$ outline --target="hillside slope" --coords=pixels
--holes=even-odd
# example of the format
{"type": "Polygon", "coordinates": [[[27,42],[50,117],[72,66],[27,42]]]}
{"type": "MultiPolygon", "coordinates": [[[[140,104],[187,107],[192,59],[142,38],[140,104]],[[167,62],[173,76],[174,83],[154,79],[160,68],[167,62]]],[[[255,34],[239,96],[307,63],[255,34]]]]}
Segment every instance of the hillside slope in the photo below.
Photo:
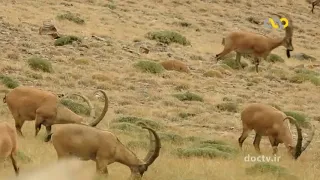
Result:
{"type": "MultiPolygon", "coordinates": [[[[279,47],[272,52],[286,61],[273,63],[263,61],[260,66],[261,71],[257,75],[253,70],[250,60],[243,58],[249,65],[245,70],[238,70],[218,65],[212,58],[223,49],[221,42],[224,35],[235,30],[246,30],[274,36],[284,36],[283,31],[265,29],[262,24],[255,24],[253,20],[261,22],[273,12],[285,12],[291,15],[295,29],[293,41],[294,50],[291,54],[304,53],[320,59],[319,10],[317,6],[314,14],[310,14],[310,7],[305,0],[292,1],[266,0],[257,1],[221,0],[178,0],[105,1],[93,0],[82,1],[76,0],[37,1],[26,0],[14,3],[5,0],[0,6],[0,42],[2,49],[0,65],[0,74],[16,80],[22,85],[34,86],[57,93],[66,92],[80,92],[90,97],[99,111],[103,105],[97,98],[93,98],[92,92],[98,88],[106,90],[110,101],[109,110],[99,127],[105,129],[109,128],[126,144],[142,143],[136,147],[130,147],[142,158],[146,152],[142,142],[147,141],[147,133],[143,131],[139,133],[123,124],[118,126],[113,124],[121,117],[135,117],[148,119],[162,127],[163,149],[161,156],[149,168],[144,178],[152,180],[221,179],[267,179],[273,175],[248,176],[243,169],[253,164],[243,161],[243,155],[254,154],[253,142],[253,133],[245,142],[244,152],[231,159],[219,158],[180,158],[174,154],[174,149],[189,147],[199,137],[209,140],[218,140],[226,142],[235,148],[239,147],[237,141],[241,133],[239,114],[244,105],[251,102],[261,102],[279,106],[282,110],[306,114],[311,122],[319,127],[317,123],[320,119],[319,102],[320,69],[311,65],[320,65],[320,61],[300,60],[286,57],[284,47],[279,47]],[[164,71],[160,73],[145,73],[133,65],[144,60],[152,61],[157,63],[167,60],[180,60],[190,67],[191,73],[172,71],[164,71]],[[54,40],[49,36],[37,34],[43,21],[52,19],[59,33],[65,35],[72,35],[81,38],[81,42],[55,47],[54,40]],[[166,45],[147,38],[147,33],[163,30],[178,32],[187,38],[191,45],[172,44],[166,45]],[[34,57],[47,59],[52,65],[53,72],[49,73],[33,70],[28,64],[28,59],[34,57]],[[180,94],[190,92],[200,96],[199,101],[181,101],[173,94],[180,94]],[[68,11],[80,19],[80,24],[67,20],[56,18],[68,11]],[[141,46],[150,51],[146,54],[141,51],[141,46]],[[213,71],[213,77],[208,76],[208,71],[213,71]]],[[[56,161],[56,154],[51,144],[42,142],[42,136],[34,138],[33,122],[26,122],[22,130],[26,137],[19,139],[21,169],[23,170],[56,161]]],[[[282,159],[278,164],[289,169],[292,174],[302,179],[312,180],[320,175],[317,170],[320,164],[318,160],[319,134],[316,132],[313,142],[297,162],[293,162],[287,155],[283,145],[278,149],[282,159]]],[[[109,167],[110,179],[126,179],[131,171],[122,165],[114,164],[109,167]]],[[[6,104],[2,104],[0,108],[1,115],[0,119],[15,124],[6,104]]],[[[262,152],[267,155],[271,155],[272,149],[266,137],[262,141],[262,152]]],[[[10,164],[6,162],[0,176],[5,177],[13,173],[10,164]]],[[[92,162],[88,162],[88,167],[95,168],[92,162]]]]}

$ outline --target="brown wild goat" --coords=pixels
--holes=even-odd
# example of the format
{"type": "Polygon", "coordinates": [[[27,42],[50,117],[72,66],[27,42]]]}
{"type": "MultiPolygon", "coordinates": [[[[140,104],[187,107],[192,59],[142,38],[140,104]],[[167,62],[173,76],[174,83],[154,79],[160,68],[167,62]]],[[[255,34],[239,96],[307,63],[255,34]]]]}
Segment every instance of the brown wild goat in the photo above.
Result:
{"type": "MultiPolygon", "coordinates": [[[[20,136],[23,136],[21,129],[25,121],[30,121],[35,120],[35,135],[36,137],[43,124],[46,128],[47,134],[51,133],[51,127],[53,124],[74,123],[83,123],[85,118],[75,113],[60,103],[58,96],[48,91],[42,90],[34,87],[20,86],[15,88],[5,95],[3,100],[8,106],[14,118],[17,131],[20,136]]],[[[95,126],[102,120],[106,113],[108,109],[108,98],[106,94],[103,90],[97,90],[102,93],[105,99],[105,105],[100,116],[94,120],[88,125],[95,126]]],[[[79,94],[75,94],[85,99],[89,105],[91,109],[91,117],[93,120],[94,110],[93,106],[90,102],[85,96],[79,94]]]]}
{"type": "MultiPolygon", "coordinates": [[[[287,49],[287,57],[290,58],[290,51],[294,50],[292,43],[293,29],[292,19],[288,16],[284,16],[288,19],[288,25],[285,29],[285,37],[281,38],[272,38],[262,35],[250,32],[232,32],[222,39],[222,45],[224,45],[224,48],[222,52],[216,55],[216,60],[218,61],[224,56],[232,51],[236,51],[236,62],[238,66],[242,68],[240,61],[241,55],[248,54],[252,54],[254,58],[256,72],[258,72],[258,67],[261,60],[259,59],[264,58],[265,60],[272,50],[282,45],[287,49]]],[[[281,16],[276,14],[278,16],[281,18],[281,16]]]]}
{"type": "Polygon", "coordinates": [[[117,137],[113,133],[84,125],[78,124],[57,124],[50,135],[49,135],[47,140],[52,139],[52,143],[57,153],[58,159],[75,156],[85,161],[92,160],[96,162],[96,168],[97,172],[108,175],[108,170],[107,166],[115,162],[118,162],[129,167],[131,171],[130,179],[141,179],[144,173],[159,155],[161,144],[159,137],[155,131],[143,124],[142,128],[146,129],[149,131],[151,147],[144,160],[138,159],[136,155],[121,143],[117,137]],[[155,139],[153,141],[152,135],[155,139]]]}
{"type": "Polygon", "coordinates": [[[238,140],[241,149],[244,141],[248,136],[251,131],[254,130],[256,134],[253,144],[256,150],[260,155],[260,147],[259,147],[262,136],[268,136],[273,149],[274,156],[277,152],[279,143],[284,143],[284,144],[294,159],[297,159],[301,154],[308,146],[312,140],[314,135],[315,128],[312,126],[311,134],[309,138],[306,143],[302,147],[302,135],[300,126],[294,118],[290,116],[286,116],[286,114],[279,110],[269,105],[258,103],[251,103],[241,112],[241,116],[243,131],[241,135],[238,140]],[[294,146],[293,141],[293,137],[290,128],[290,122],[295,125],[298,133],[298,137],[296,146],[294,146]]]}
{"type": "Polygon", "coordinates": [[[17,137],[15,129],[10,126],[7,122],[0,122],[0,158],[5,159],[10,156],[11,161],[15,172],[17,176],[19,173],[19,168],[14,157],[15,154],[17,149],[17,137]]]}

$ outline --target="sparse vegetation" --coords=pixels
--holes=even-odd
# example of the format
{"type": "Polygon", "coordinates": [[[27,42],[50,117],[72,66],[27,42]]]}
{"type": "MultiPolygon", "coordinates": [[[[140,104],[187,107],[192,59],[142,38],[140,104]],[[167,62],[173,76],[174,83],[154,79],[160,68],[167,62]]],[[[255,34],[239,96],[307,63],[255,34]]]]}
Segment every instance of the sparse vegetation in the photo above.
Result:
{"type": "Polygon", "coordinates": [[[219,110],[224,111],[233,112],[237,112],[238,110],[238,105],[236,103],[232,102],[224,102],[222,103],[216,105],[216,106],[219,110]]]}
{"type": "Polygon", "coordinates": [[[219,158],[217,157],[224,158],[230,158],[234,156],[238,151],[234,148],[224,142],[222,143],[219,141],[201,141],[200,143],[196,143],[189,147],[185,148],[179,148],[172,152],[179,157],[195,157],[214,158],[219,158]]]}
{"type": "Polygon", "coordinates": [[[200,96],[194,93],[187,91],[188,92],[177,94],[172,95],[181,101],[198,101],[203,102],[203,98],[200,96]]]}
{"type": "Polygon", "coordinates": [[[51,62],[46,59],[40,58],[42,57],[38,57],[34,56],[36,57],[32,57],[28,59],[28,64],[30,68],[34,70],[41,71],[49,73],[52,73],[53,72],[53,68],[51,62]]]}
{"type": "Polygon", "coordinates": [[[57,15],[57,19],[60,20],[67,20],[81,25],[85,23],[85,20],[79,17],[80,16],[79,14],[75,14],[68,11],[69,12],[67,12],[63,14],[57,15]]]}
{"type": "Polygon", "coordinates": [[[63,46],[68,44],[72,44],[72,42],[77,41],[77,42],[81,42],[81,39],[79,37],[71,35],[67,35],[69,36],[63,36],[55,40],[54,45],[57,46],[63,46]]]}
{"type": "Polygon", "coordinates": [[[273,54],[271,53],[267,58],[266,60],[269,62],[274,62],[272,63],[281,62],[282,63],[286,61],[278,55],[277,54],[273,54]]]}
{"type": "Polygon", "coordinates": [[[78,103],[70,99],[62,99],[60,103],[64,105],[77,114],[88,115],[86,116],[90,115],[90,111],[89,107],[86,106],[81,103],[78,103]]]}
{"type": "MultiPolygon", "coordinates": [[[[235,56],[234,58],[226,57],[222,59],[221,62],[222,63],[228,66],[233,69],[237,69],[241,68],[240,66],[239,68],[235,60],[235,56]]],[[[242,67],[245,68],[248,66],[248,63],[247,63],[242,60],[243,61],[240,61],[242,67]]]]}
{"type": "Polygon", "coordinates": [[[310,70],[302,68],[300,69],[296,69],[295,72],[296,73],[295,75],[291,77],[289,81],[293,83],[302,83],[306,81],[310,81],[313,84],[317,86],[319,86],[320,84],[320,73],[310,70]]]}
{"type": "Polygon", "coordinates": [[[147,119],[137,117],[125,116],[124,117],[120,117],[114,120],[113,122],[116,123],[126,123],[137,124],[138,122],[142,122],[146,124],[152,128],[156,129],[154,130],[159,130],[164,128],[164,125],[162,123],[147,119]]]}
{"type": "Polygon", "coordinates": [[[11,89],[12,89],[19,86],[20,84],[18,81],[9,76],[4,75],[0,74],[0,81],[7,87],[11,89]]]}
{"type": "Polygon", "coordinates": [[[292,176],[287,169],[281,166],[275,165],[270,163],[262,162],[258,162],[260,163],[256,163],[252,166],[245,169],[246,174],[251,175],[271,174],[276,178],[284,178],[288,179],[297,180],[297,176],[296,178],[293,174],[292,176]]]}
{"type": "Polygon", "coordinates": [[[165,70],[161,64],[151,61],[147,60],[143,60],[139,61],[140,62],[134,64],[134,68],[135,67],[139,69],[143,72],[151,73],[156,74],[161,73],[165,70]]]}
{"type": "Polygon", "coordinates": [[[159,42],[167,44],[176,43],[183,45],[189,45],[191,44],[190,41],[186,40],[188,39],[182,35],[178,33],[173,31],[169,31],[165,30],[166,31],[161,31],[151,32],[147,33],[146,36],[148,39],[155,40],[159,42]]]}
{"type": "Polygon", "coordinates": [[[309,123],[307,116],[305,114],[297,112],[291,111],[284,111],[284,112],[287,116],[291,116],[296,119],[299,124],[304,127],[309,127],[310,123],[309,125],[310,121],[309,123]]]}
{"type": "Polygon", "coordinates": [[[221,74],[222,73],[216,70],[211,70],[206,72],[203,74],[205,77],[212,77],[223,78],[223,75],[221,74]]]}

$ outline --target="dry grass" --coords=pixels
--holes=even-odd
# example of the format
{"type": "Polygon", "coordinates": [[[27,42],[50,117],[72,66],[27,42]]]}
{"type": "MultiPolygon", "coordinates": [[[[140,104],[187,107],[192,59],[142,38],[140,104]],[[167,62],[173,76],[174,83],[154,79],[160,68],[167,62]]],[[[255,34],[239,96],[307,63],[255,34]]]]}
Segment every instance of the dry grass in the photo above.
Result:
{"type": "MultiPolygon", "coordinates": [[[[292,1],[292,5],[287,5],[287,1],[270,0],[258,1],[233,1],[229,0],[203,1],[176,0],[106,1],[91,0],[85,1],[67,1],[57,0],[53,2],[42,0],[34,1],[28,0],[18,1],[14,4],[8,0],[1,3],[0,35],[2,51],[0,65],[0,86],[14,87],[19,84],[40,87],[57,93],[68,92],[79,92],[89,94],[98,88],[105,89],[110,100],[109,111],[99,127],[114,132],[124,144],[128,144],[142,158],[146,152],[147,132],[136,127],[133,121],[138,118],[153,124],[158,130],[163,140],[163,147],[160,156],[145,174],[144,180],[156,180],[217,179],[226,180],[233,179],[258,180],[275,179],[273,174],[259,174],[254,176],[246,174],[246,168],[252,167],[255,163],[243,161],[247,154],[255,155],[252,144],[253,134],[245,141],[244,150],[227,158],[215,156],[216,150],[208,147],[195,148],[201,141],[208,140],[224,141],[233,148],[237,149],[237,140],[241,132],[239,114],[244,105],[250,102],[261,102],[269,104],[275,104],[285,111],[298,112],[306,115],[312,124],[315,117],[320,117],[319,106],[319,78],[316,67],[311,71],[307,68],[298,70],[294,67],[304,64],[306,66],[320,64],[319,61],[300,61],[296,59],[287,59],[284,48],[280,47],[271,52],[275,55],[266,61],[261,62],[259,75],[252,71],[253,64],[247,58],[242,58],[243,66],[249,66],[242,71],[235,67],[234,57],[219,65],[210,58],[222,50],[221,40],[226,33],[238,29],[257,32],[274,36],[284,35],[282,31],[269,30],[258,24],[247,20],[249,17],[262,21],[275,11],[287,12],[292,16],[296,28],[294,32],[294,53],[302,52],[320,59],[319,42],[319,12],[310,13],[310,6],[303,0],[292,1]],[[59,33],[73,35],[56,41],[48,36],[39,36],[38,29],[46,19],[53,19],[59,33]],[[158,66],[162,62],[171,59],[181,60],[190,67],[191,74],[165,70],[158,66]],[[28,59],[37,56],[49,61],[54,70],[49,73],[33,69],[28,66],[28,59]],[[174,152],[179,148],[192,150],[193,154],[207,154],[214,158],[177,156],[174,152]],[[149,51],[142,53],[138,50],[142,46],[149,51]],[[56,18],[67,13],[62,21],[56,18]]],[[[43,143],[44,129],[38,138],[34,138],[34,122],[26,122],[23,127],[25,138],[18,138],[21,153],[18,159],[22,171],[28,171],[35,167],[44,166],[56,161],[56,155],[51,143],[43,143]]],[[[318,132],[314,140],[298,161],[294,161],[289,158],[283,145],[279,146],[280,162],[272,163],[288,169],[288,173],[301,179],[316,179],[320,176],[318,156],[318,132]]],[[[110,179],[126,179],[131,171],[123,165],[113,164],[109,167],[110,179]]],[[[15,124],[6,104],[0,104],[0,119],[15,124]]],[[[0,171],[1,180],[14,173],[10,164],[7,160],[0,171]]],[[[262,152],[266,155],[271,155],[272,150],[266,137],[261,142],[262,152]]],[[[101,101],[89,95],[99,113],[102,106],[101,101]]],[[[94,162],[85,162],[90,169],[95,167],[94,162]]]]}

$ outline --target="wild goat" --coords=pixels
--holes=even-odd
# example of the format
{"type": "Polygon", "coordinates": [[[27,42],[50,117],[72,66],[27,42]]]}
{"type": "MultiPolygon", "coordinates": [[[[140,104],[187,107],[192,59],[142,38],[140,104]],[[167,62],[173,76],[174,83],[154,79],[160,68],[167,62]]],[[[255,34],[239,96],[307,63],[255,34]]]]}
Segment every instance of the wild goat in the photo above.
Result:
{"type": "MultiPolygon", "coordinates": [[[[292,43],[293,29],[292,19],[288,16],[285,17],[288,19],[288,25],[285,29],[285,37],[281,38],[272,38],[262,35],[249,32],[232,32],[224,38],[222,40],[222,45],[224,45],[224,48],[222,52],[216,55],[216,60],[218,61],[224,56],[232,51],[236,51],[236,62],[238,66],[242,68],[240,61],[241,55],[248,54],[252,54],[254,59],[256,72],[258,72],[258,67],[261,60],[259,59],[264,58],[265,60],[272,50],[282,45],[287,49],[287,57],[290,58],[290,51],[294,50],[292,43]]],[[[276,15],[280,17],[282,16],[275,14],[276,15]]]]}
{"type": "Polygon", "coordinates": [[[156,159],[159,155],[161,144],[158,134],[152,129],[143,124],[142,128],[149,130],[151,148],[146,156],[143,160],[138,159],[136,155],[121,143],[117,137],[110,132],[87,126],[78,124],[56,124],[52,133],[48,136],[48,140],[52,139],[52,143],[57,153],[58,159],[75,156],[85,161],[92,160],[96,162],[96,168],[97,172],[108,175],[107,165],[118,162],[129,167],[131,171],[130,179],[141,179],[144,173],[148,168],[156,159]],[[152,138],[153,135],[154,141],[152,138]]]}
{"type": "MultiPolygon", "coordinates": [[[[30,121],[35,120],[35,135],[36,137],[43,124],[46,128],[47,134],[51,133],[51,125],[59,123],[83,123],[85,118],[75,113],[66,107],[60,104],[58,96],[48,91],[43,90],[33,87],[19,86],[14,89],[5,95],[3,101],[6,102],[14,118],[17,131],[20,136],[23,136],[21,129],[25,121],[30,121]]],[[[104,95],[105,101],[105,105],[100,116],[94,120],[88,125],[95,126],[102,120],[106,113],[108,109],[108,98],[106,94],[103,90],[97,90],[104,95]]],[[[93,120],[94,110],[93,106],[90,102],[85,96],[79,94],[75,94],[85,99],[89,105],[91,109],[91,117],[93,120]]]]}
{"type": "Polygon", "coordinates": [[[318,5],[320,2],[320,0],[316,0],[312,2],[312,7],[311,12],[314,13],[314,7],[318,5]]]}
{"type": "Polygon", "coordinates": [[[274,156],[278,150],[277,148],[279,143],[284,143],[290,154],[296,159],[298,158],[311,142],[313,138],[315,129],[312,125],[312,132],[309,138],[306,143],[302,147],[302,135],[300,126],[294,118],[290,116],[286,116],[286,114],[279,110],[269,105],[258,103],[251,103],[241,112],[241,116],[243,131],[241,135],[238,140],[241,149],[244,141],[248,136],[252,129],[256,134],[253,144],[256,150],[260,155],[260,147],[259,147],[262,136],[268,136],[273,149],[274,156]],[[298,134],[297,143],[295,147],[293,144],[293,137],[290,128],[290,122],[294,124],[296,127],[298,134]],[[285,122],[287,119],[287,123],[285,122]]]}
{"type": "Polygon", "coordinates": [[[3,159],[5,159],[10,156],[11,161],[15,172],[17,176],[19,173],[19,168],[14,157],[15,152],[16,154],[17,146],[17,137],[15,129],[10,126],[7,122],[0,122],[0,157],[3,159]]]}
{"type": "Polygon", "coordinates": [[[81,160],[73,158],[68,158],[48,165],[44,167],[37,168],[33,170],[26,172],[22,172],[18,175],[20,176],[7,178],[4,180],[59,180],[94,180],[94,178],[95,174],[94,169],[89,169],[84,166],[85,165],[81,160]]]}

